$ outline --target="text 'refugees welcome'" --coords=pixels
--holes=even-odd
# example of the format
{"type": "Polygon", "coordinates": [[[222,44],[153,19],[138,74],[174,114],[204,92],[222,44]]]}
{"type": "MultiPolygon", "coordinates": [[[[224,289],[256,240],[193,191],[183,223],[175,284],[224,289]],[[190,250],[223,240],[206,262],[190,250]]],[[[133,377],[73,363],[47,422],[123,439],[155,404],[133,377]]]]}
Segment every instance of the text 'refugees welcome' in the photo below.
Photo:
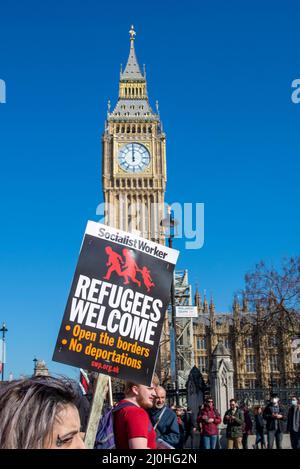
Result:
{"type": "Polygon", "coordinates": [[[155,344],[151,337],[155,334],[157,325],[162,316],[162,310],[163,304],[161,300],[135,291],[129,288],[81,275],[80,274],[76,287],[75,293],[72,299],[69,320],[86,326],[105,331],[145,343],[149,345],[155,344]]]}

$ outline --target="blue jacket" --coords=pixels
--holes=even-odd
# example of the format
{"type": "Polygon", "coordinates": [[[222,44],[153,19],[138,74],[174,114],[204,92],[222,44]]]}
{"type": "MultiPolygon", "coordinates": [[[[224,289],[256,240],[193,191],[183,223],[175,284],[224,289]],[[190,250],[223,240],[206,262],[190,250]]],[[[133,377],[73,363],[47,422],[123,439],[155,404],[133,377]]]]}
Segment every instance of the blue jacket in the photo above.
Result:
{"type": "Polygon", "coordinates": [[[162,438],[164,441],[175,447],[179,443],[180,435],[179,428],[175,412],[165,405],[162,409],[151,409],[149,412],[150,417],[153,427],[157,422],[162,411],[165,410],[157,427],[156,430],[158,437],[162,438]]]}

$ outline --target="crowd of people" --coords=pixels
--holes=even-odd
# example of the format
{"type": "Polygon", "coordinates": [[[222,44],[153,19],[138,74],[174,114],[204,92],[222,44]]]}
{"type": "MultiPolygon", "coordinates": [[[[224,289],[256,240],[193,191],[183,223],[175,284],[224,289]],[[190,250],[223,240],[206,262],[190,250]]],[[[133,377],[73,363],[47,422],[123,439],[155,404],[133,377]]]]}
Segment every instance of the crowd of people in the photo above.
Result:
{"type": "Polygon", "coordinates": [[[123,409],[117,410],[115,415],[116,447],[120,449],[138,448],[213,449],[220,448],[220,425],[223,424],[226,428],[226,449],[249,449],[248,443],[249,435],[255,434],[256,438],[252,449],[273,449],[275,441],[277,449],[281,449],[284,430],[290,434],[291,449],[300,449],[300,401],[296,396],[292,396],[289,408],[287,410],[280,404],[278,396],[274,393],[264,408],[260,406],[256,406],[250,411],[244,403],[238,404],[235,399],[230,399],[230,406],[223,417],[217,410],[211,397],[206,398],[204,404],[200,406],[197,415],[193,415],[192,409],[174,405],[169,407],[166,402],[166,390],[154,382],[148,387],[128,382],[123,402],[128,400],[138,405],[138,409],[123,409]],[[122,435],[122,442],[119,438],[119,430],[122,435]],[[196,444],[196,433],[200,434],[196,444]],[[139,424],[143,420],[143,429],[139,424]]]}
{"type": "MultiPolygon", "coordinates": [[[[273,448],[275,442],[278,449],[282,448],[283,432],[289,432],[292,449],[300,449],[300,399],[292,395],[289,408],[282,406],[277,395],[273,394],[264,408],[259,405],[250,410],[242,402],[239,406],[235,399],[231,399],[229,408],[222,417],[216,408],[212,397],[207,397],[195,416],[191,408],[175,405],[167,406],[166,391],[159,383],[158,377],[154,375],[151,385],[147,386],[126,381],[123,399],[113,407],[113,424],[115,445],[116,449],[213,449],[220,448],[220,425],[226,426],[226,449],[248,449],[249,434],[256,434],[254,449],[273,448]]],[[[38,376],[33,378],[13,381],[0,388],[0,449],[85,449],[84,434],[87,421],[86,414],[83,410],[84,401],[72,383],[66,379],[38,376]]]]}

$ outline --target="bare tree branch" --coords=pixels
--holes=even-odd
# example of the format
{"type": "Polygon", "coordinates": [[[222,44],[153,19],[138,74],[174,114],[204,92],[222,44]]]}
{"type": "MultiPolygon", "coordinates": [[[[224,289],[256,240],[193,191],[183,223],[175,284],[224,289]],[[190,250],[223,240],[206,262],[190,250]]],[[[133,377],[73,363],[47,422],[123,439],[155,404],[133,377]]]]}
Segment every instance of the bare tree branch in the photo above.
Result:
{"type": "Polygon", "coordinates": [[[279,329],[285,334],[289,336],[299,333],[300,327],[300,257],[292,257],[283,259],[280,269],[275,270],[274,266],[269,266],[263,261],[259,262],[255,267],[254,271],[248,272],[245,276],[245,287],[244,296],[246,301],[250,304],[252,311],[256,309],[258,311],[257,318],[257,325],[267,330],[279,329]]]}

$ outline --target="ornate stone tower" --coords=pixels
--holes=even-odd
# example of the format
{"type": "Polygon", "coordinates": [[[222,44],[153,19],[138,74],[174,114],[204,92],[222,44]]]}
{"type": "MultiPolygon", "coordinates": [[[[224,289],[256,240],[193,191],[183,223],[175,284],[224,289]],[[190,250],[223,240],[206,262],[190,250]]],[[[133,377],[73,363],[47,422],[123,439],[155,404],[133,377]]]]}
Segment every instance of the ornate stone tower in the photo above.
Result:
{"type": "Polygon", "coordinates": [[[145,66],[142,74],[136,57],[134,44],[136,34],[132,25],[130,32],[130,49],[127,64],[123,72],[121,66],[119,85],[119,94],[117,104],[111,113],[109,100],[107,118],[102,140],[103,144],[103,164],[102,168],[104,200],[106,204],[106,224],[127,231],[137,231],[142,236],[157,242],[164,243],[164,239],[161,232],[160,223],[164,215],[163,211],[166,182],[166,139],[162,129],[158,108],[158,104],[156,101],[156,113],[151,109],[148,98],[145,66]]]}

